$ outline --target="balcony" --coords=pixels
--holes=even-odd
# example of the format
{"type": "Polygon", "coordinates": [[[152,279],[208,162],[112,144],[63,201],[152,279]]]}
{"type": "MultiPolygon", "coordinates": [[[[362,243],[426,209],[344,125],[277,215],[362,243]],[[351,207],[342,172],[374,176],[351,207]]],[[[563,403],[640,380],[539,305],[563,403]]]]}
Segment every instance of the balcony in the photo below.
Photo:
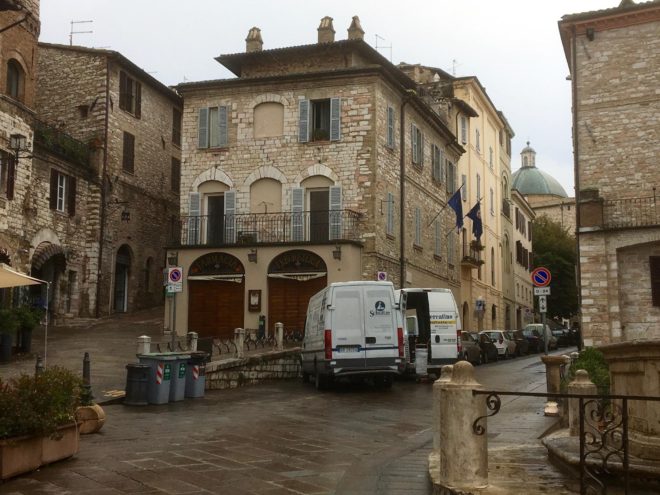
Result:
{"type": "Polygon", "coordinates": [[[503,198],[502,203],[502,207],[501,211],[503,215],[510,219],[511,217],[510,211],[511,209],[509,200],[503,198]]]}
{"type": "Polygon", "coordinates": [[[320,244],[338,241],[360,241],[358,225],[362,215],[352,210],[331,210],[329,211],[315,211],[228,215],[220,216],[182,216],[180,223],[174,226],[172,243],[181,247],[208,247],[271,244],[320,244]]]}
{"type": "Polygon", "coordinates": [[[481,253],[485,247],[475,241],[473,241],[468,244],[463,243],[463,255],[461,261],[461,266],[470,268],[474,269],[478,268],[485,263],[481,258],[481,253]]]}
{"type": "Polygon", "coordinates": [[[35,121],[34,138],[35,144],[56,155],[63,159],[85,167],[89,166],[90,151],[88,145],[72,137],[58,129],[39,121],[35,121]]]}
{"type": "Polygon", "coordinates": [[[660,219],[655,196],[650,197],[622,199],[614,200],[603,200],[602,206],[603,208],[603,228],[608,229],[660,226],[660,219]]]}

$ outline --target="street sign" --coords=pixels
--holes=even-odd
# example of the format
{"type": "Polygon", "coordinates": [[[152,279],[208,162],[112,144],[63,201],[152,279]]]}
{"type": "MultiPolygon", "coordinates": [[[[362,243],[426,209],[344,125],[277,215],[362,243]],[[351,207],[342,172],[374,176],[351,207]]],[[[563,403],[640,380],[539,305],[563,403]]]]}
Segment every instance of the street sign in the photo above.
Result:
{"type": "Polygon", "coordinates": [[[387,281],[387,272],[379,271],[377,274],[377,280],[380,281],[387,281]]]}
{"type": "Polygon", "coordinates": [[[534,287],[534,295],[539,296],[549,296],[551,293],[550,287],[534,287]]]}
{"type": "Polygon", "coordinates": [[[532,272],[531,277],[533,284],[537,287],[545,287],[549,285],[551,280],[551,271],[544,267],[538,267],[532,272]]]}
{"type": "Polygon", "coordinates": [[[172,267],[168,268],[167,291],[169,293],[175,293],[182,292],[182,273],[183,271],[182,267],[172,267]]]}
{"type": "Polygon", "coordinates": [[[539,312],[542,313],[546,313],[547,311],[547,300],[546,296],[539,296],[539,301],[538,299],[539,305],[539,312]]]}

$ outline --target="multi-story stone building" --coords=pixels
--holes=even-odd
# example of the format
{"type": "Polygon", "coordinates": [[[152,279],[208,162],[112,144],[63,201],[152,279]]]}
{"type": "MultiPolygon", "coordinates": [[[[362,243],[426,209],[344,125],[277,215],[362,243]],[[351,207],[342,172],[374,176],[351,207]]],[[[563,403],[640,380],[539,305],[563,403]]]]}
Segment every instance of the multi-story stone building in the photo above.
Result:
{"type": "Polygon", "coordinates": [[[183,292],[176,296],[176,332],[193,330],[205,335],[230,336],[236,327],[257,328],[260,314],[265,316],[268,332],[280,320],[288,330],[302,330],[309,296],[335,281],[388,279],[398,287],[449,287],[459,296],[460,261],[452,211],[445,202],[456,187],[455,164],[463,150],[448,125],[416,94],[417,84],[365,42],[358,18],[354,18],[346,40],[335,41],[331,17],[325,17],[318,29],[318,43],[263,51],[259,28],[250,29],[245,53],[222,55],[215,59],[234,73],[235,79],[182,83],[178,87],[185,101],[183,118],[182,225],[180,244],[171,247],[168,257],[177,260],[184,272],[183,292]]]}
{"type": "MultiPolygon", "coordinates": [[[[660,218],[657,206],[656,189],[660,176],[658,161],[660,154],[660,99],[657,92],[660,87],[660,43],[660,0],[636,4],[630,0],[622,0],[617,8],[563,16],[558,25],[571,76],[573,103],[573,136],[577,214],[581,326],[585,346],[599,346],[609,361],[612,393],[651,396],[659,396],[658,373],[660,361],[660,218]]],[[[632,455],[658,460],[660,456],[659,404],[632,400],[628,405],[630,451],[632,455]]]]}
{"type": "Polygon", "coordinates": [[[509,269],[509,265],[513,266],[513,276],[515,291],[515,328],[519,329],[534,321],[534,303],[533,286],[530,275],[534,267],[532,245],[533,238],[532,233],[532,225],[536,214],[533,209],[518,190],[514,188],[511,192],[512,216],[514,220],[513,239],[513,255],[507,264],[505,259],[505,272],[509,269]]]}
{"type": "Polygon", "coordinates": [[[92,150],[89,165],[44,160],[33,187],[42,189],[38,201],[33,201],[40,229],[31,241],[32,256],[41,266],[32,266],[33,270],[49,266],[50,258],[59,257],[54,269],[63,273],[62,296],[59,312],[74,316],[98,316],[158,305],[163,302],[162,271],[165,265],[165,247],[178,217],[182,102],[179,96],[117,52],[81,47],[40,43],[38,47],[37,86],[36,106],[39,118],[48,126],[41,125],[43,142],[52,144],[54,135],[68,134],[92,150]]]}

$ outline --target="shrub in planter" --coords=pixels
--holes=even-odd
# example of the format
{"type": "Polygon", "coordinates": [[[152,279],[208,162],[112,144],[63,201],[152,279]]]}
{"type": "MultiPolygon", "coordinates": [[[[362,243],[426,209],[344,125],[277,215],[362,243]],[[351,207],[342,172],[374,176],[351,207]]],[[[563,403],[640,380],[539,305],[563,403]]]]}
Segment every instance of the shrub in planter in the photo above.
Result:
{"type": "Polygon", "coordinates": [[[562,384],[563,391],[565,391],[568,384],[574,380],[577,370],[583,369],[587,371],[590,379],[597,387],[599,395],[609,395],[610,391],[610,382],[609,367],[602,354],[603,353],[592,347],[584,349],[580,354],[578,358],[570,367],[567,376],[562,384]]]}
{"type": "Polygon", "coordinates": [[[26,306],[22,306],[13,310],[19,322],[19,336],[20,352],[30,353],[31,347],[32,333],[34,329],[40,322],[43,316],[43,311],[39,309],[26,306]]]}

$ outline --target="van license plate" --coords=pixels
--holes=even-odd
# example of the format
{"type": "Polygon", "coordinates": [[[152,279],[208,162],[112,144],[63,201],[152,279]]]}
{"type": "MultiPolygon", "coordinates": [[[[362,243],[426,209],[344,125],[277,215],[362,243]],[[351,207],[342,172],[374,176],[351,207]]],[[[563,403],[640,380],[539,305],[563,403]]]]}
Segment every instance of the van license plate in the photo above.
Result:
{"type": "Polygon", "coordinates": [[[360,346],[337,346],[336,352],[340,353],[359,352],[360,350],[360,346]]]}

